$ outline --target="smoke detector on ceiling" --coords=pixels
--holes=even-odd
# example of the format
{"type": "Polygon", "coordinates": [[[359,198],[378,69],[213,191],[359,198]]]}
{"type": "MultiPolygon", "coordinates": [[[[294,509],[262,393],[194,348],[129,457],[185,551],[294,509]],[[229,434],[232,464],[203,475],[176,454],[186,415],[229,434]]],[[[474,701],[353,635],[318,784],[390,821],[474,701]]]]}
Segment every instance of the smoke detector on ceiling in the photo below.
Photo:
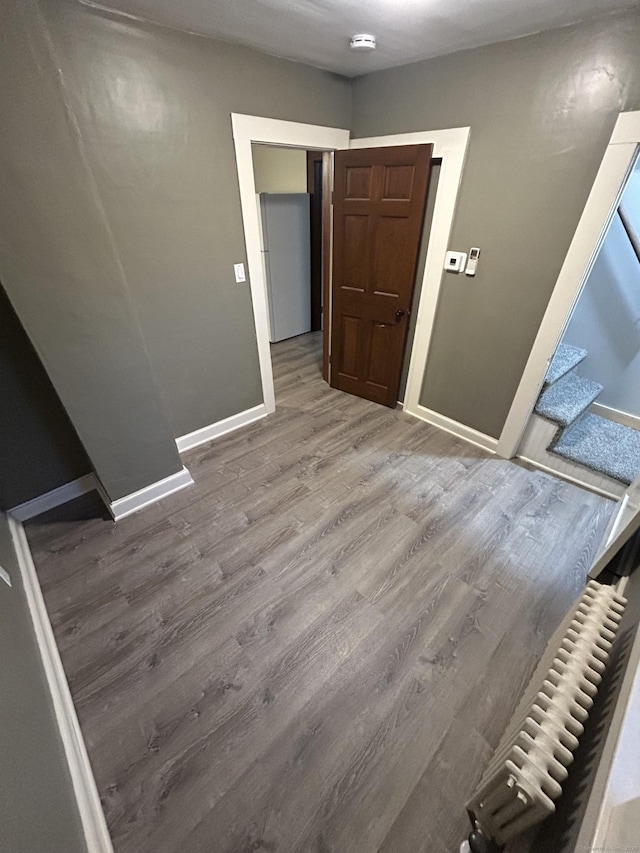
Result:
{"type": "Polygon", "coordinates": [[[358,51],[371,51],[376,49],[376,37],[371,34],[355,34],[350,41],[350,49],[358,51]]]}

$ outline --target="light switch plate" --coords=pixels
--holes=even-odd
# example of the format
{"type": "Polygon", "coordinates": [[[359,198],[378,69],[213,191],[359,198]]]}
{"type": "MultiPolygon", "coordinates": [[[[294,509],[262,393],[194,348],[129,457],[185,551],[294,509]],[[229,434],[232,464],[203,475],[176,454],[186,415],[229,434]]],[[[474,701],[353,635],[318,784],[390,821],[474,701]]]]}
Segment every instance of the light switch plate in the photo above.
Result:
{"type": "Polygon", "coordinates": [[[234,264],[234,270],[236,283],[242,283],[246,281],[245,269],[243,263],[234,264]]]}
{"type": "Polygon", "coordinates": [[[465,252],[447,251],[445,258],[444,270],[459,273],[463,272],[466,265],[467,255],[465,252]]]}

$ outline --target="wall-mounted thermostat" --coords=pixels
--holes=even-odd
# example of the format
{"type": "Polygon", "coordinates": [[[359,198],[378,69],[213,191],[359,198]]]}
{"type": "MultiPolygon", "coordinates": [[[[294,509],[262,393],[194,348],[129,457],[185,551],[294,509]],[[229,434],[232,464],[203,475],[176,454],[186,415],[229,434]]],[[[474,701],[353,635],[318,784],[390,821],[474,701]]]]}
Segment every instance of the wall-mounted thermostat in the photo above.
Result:
{"type": "Polygon", "coordinates": [[[469,259],[466,268],[466,275],[471,276],[475,276],[479,256],[480,254],[480,249],[476,247],[472,247],[469,252],[469,259]]]}
{"type": "Polygon", "coordinates": [[[448,271],[459,273],[464,271],[467,258],[467,254],[463,252],[448,251],[446,254],[445,259],[444,269],[448,271]]]}

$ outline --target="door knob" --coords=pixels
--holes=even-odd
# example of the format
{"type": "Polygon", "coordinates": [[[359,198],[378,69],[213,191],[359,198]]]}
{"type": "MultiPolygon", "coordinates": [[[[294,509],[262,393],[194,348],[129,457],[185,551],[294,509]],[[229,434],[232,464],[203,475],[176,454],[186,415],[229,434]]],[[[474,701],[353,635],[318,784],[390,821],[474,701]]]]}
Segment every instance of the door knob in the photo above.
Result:
{"type": "Polygon", "coordinates": [[[399,323],[406,314],[406,311],[403,309],[398,309],[395,313],[395,317],[396,323],[399,323]]]}

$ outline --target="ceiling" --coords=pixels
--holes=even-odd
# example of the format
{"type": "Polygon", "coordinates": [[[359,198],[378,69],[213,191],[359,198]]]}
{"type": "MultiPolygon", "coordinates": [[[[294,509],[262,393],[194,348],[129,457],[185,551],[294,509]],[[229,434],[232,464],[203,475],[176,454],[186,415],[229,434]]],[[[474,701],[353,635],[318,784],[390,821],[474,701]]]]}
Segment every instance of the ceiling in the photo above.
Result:
{"type": "Polygon", "coordinates": [[[351,76],[513,38],[586,20],[638,5],[638,0],[98,0],[79,0],[86,4],[121,12],[149,21],[246,45],[270,54],[295,60],[351,76]],[[353,33],[375,33],[379,45],[374,53],[363,54],[350,51],[348,43],[353,33]]]}

